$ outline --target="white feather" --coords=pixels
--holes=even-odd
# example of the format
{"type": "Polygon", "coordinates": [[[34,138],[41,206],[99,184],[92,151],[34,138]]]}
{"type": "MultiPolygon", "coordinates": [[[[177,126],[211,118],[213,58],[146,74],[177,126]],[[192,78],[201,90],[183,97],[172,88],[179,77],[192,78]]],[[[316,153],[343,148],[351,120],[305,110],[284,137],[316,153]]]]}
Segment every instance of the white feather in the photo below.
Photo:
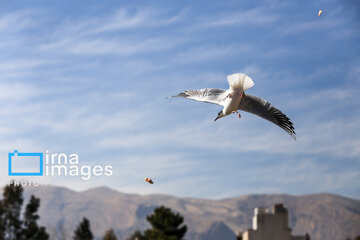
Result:
{"type": "Polygon", "coordinates": [[[231,89],[241,89],[244,91],[254,86],[254,83],[250,77],[242,73],[236,73],[234,74],[226,76],[231,89]]]}

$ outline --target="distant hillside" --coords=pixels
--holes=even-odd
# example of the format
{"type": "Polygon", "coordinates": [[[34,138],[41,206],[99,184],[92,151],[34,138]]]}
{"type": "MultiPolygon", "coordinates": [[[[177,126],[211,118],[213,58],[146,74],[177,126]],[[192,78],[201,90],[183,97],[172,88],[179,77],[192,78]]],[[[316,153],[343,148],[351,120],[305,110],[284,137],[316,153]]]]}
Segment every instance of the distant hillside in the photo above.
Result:
{"type": "Polygon", "coordinates": [[[330,194],[317,194],[300,196],[282,195],[252,195],[220,200],[211,200],[188,198],[181,198],[164,195],[146,195],[126,194],[104,187],[96,188],[82,192],[75,192],[65,188],[55,187],[27,188],[24,195],[28,198],[32,193],[41,199],[40,222],[47,227],[50,232],[64,230],[71,236],[74,228],[84,216],[90,219],[92,228],[95,235],[100,236],[109,228],[113,228],[121,239],[124,239],[137,229],[143,230],[149,227],[145,219],[157,206],[163,205],[181,213],[184,217],[188,228],[186,239],[213,240],[234,240],[235,234],[252,227],[253,208],[261,206],[269,207],[276,203],[284,203],[290,214],[290,226],[293,230],[293,234],[304,234],[308,232],[313,240],[339,240],[360,235],[360,200],[352,199],[330,194]]]}

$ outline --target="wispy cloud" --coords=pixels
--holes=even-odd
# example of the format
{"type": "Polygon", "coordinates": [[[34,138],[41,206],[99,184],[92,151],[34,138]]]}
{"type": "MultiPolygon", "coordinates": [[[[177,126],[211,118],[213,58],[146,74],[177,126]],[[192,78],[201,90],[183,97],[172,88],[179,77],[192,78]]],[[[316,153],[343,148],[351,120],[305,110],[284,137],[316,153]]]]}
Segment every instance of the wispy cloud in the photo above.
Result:
{"type": "Polygon", "coordinates": [[[233,45],[231,46],[227,45],[227,46],[218,47],[210,46],[206,46],[196,47],[189,49],[190,50],[180,52],[176,57],[175,55],[174,62],[176,64],[186,64],[201,63],[211,61],[217,61],[222,58],[225,58],[229,55],[235,52],[239,52],[239,47],[233,45]]]}
{"type": "Polygon", "coordinates": [[[259,8],[254,8],[249,10],[241,11],[237,11],[225,14],[220,15],[216,15],[207,20],[206,17],[203,26],[216,27],[233,25],[256,24],[269,24],[274,22],[278,20],[278,18],[276,15],[272,15],[265,9],[261,7],[257,7],[259,8]]]}
{"type": "Polygon", "coordinates": [[[113,16],[112,15],[109,19],[105,19],[102,23],[96,23],[97,26],[92,30],[88,30],[93,28],[89,27],[86,28],[88,32],[86,33],[98,33],[112,31],[116,31],[124,29],[133,28],[146,24],[151,16],[152,15],[150,10],[142,10],[139,12],[134,13],[136,14],[130,14],[128,10],[126,9],[118,9],[113,16]]]}
{"type": "Polygon", "coordinates": [[[136,8],[138,9],[123,7],[113,10],[111,14],[89,18],[81,18],[76,20],[68,18],[57,26],[54,32],[54,36],[60,36],[66,34],[70,34],[74,36],[80,37],[112,32],[118,32],[137,29],[138,30],[142,28],[157,28],[173,24],[182,19],[184,12],[179,12],[178,14],[170,16],[165,15],[162,10],[151,8],[136,8]]]}
{"type": "Polygon", "coordinates": [[[53,34],[47,42],[39,48],[44,51],[56,51],[60,50],[74,54],[101,54],[130,55],[165,50],[170,49],[184,41],[184,37],[175,41],[165,36],[150,36],[141,34],[142,28],[154,28],[174,23],[178,20],[178,16],[161,17],[159,11],[152,9],[142,9],[134,12],[126,8],[119,8],[111,17],[106,16],[98,18],[74,20],[68,19],[56,27],[53,34]],[[107,35],[108,33],[115,32],[119,33],[130,29],[139,31],[129,33],[121,36],[117,35],[107,35]]]}
{"type": "Polygon", "coordinates": [[[325,21],[320,20],[315,18],[315,19],[304,22],[296,22],[290,25],[285,26],[287,27],[281,26],[277,31],[278,33],[283,35],[292,34],[303,34],[306,32],[312,33],[311,32],[322,30],[320,31],[324,32],[322,31],[332,30],[330,29],[341,27],[344,23],[343,21],[339,21],[339,19],[332,19],[325,21]]]}
{"type": "Polygon", "coordinates": [[[148,39],[138,42],[129,43],[132,41],[128,41],[122,42],[117,40],[105,39],[82,40],[68,41],[69,44],[62,46],[66,49],[71,53],[80,54],[111,54],[126,55],[130,55],[149,52],[165,50],[173,47],[176,43],[170,41],[162,38],[158,39],[148,39]]]}
{"type": "Polygon", "coordinates": [[[32,86],[28,84],[14,83],[3,83],[1,84],[0,93],[0,100],[2,100],[2,103],[6,103],[5,102],[9,103],[9,101],[16,102],[26,100],[24,101],[28,101],[29,99],[37,94],[36,92],[37,90],[32,86]]]}
{"type": "Polygon", "coordinates": [[[0,33],[5,34],[14,33],[18,32],[27,27],[32,26],[34,22],[31,17],[34,13],[33,11],[29,10],[25,11],[18,11],[0,16],[0,33]]]}

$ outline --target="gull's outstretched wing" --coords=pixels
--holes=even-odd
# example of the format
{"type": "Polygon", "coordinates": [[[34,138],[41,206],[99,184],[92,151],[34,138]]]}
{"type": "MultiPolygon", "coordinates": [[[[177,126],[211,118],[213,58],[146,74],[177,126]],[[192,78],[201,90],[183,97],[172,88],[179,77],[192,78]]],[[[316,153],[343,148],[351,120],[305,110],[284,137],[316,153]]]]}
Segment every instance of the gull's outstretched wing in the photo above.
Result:
{"type": "Polygon", "coordinates": [[[223,103],[226,98],[226,90],[213,88],[204,88],[206,89],[194,90],[187,90],[172,97],[182,97],[198,101],[216,104],[223,106],[223,103]]]}
{"type": "Polygon", "coordinates": [[[289,134],[296,140],[293,124],[288,117],[279,110],[271,105],[270,103],[263,99],[262,98],[250,95],[244,94],[244,98],[241,101],[239,106],[239,110],[245,111],[254,114],[267,120],[277,125],[283,129],[289,134]]]}

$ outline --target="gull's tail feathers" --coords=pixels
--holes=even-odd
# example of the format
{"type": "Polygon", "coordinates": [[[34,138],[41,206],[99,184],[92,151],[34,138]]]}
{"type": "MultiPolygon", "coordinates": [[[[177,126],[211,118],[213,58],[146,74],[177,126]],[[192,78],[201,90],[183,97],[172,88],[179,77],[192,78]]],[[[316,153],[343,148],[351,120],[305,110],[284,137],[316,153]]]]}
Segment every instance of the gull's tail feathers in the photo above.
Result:
{"type": "Polygon", "coordinates": [[[252,79],[248,76],[242,73],[234,73],[236,74],[228,75],[227,78],[228,82],[230,86],[230,88],[235,89],[239,89],[240,87],[244,91],[254,86],[254,83],[252,79]]]}

